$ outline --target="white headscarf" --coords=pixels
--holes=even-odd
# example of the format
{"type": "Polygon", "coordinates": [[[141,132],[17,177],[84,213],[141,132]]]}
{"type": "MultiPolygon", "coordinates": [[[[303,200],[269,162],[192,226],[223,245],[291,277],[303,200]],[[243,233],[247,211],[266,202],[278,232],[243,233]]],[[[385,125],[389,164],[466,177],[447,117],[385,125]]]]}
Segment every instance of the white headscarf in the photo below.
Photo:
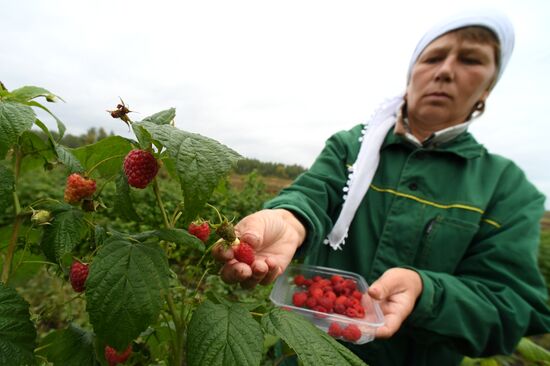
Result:
{"type": "MultiPolygon", "coordinates": [[[[381,146],[389,130],[395,123],[397,114],[403,103],[403,94],[383,103],[365,124],[362,135],[359,139],[362,143],[356,161],[349,169],[349,174],[347,184],[343,189],[343,195],[344,201],[341,212],[333,228],[325,240],[325,244],[329,244],[335,250],[340,249],[345,242],[349,227],[357,209],[368,189],[379,164],[381,146]]],[[[421,38],[414,51],[409,64],[407,83],[410,79],[412,69],[418,58],[423,51],[432,41],[453,30],[470,26],[482,26],[494,32],[500,43],[500,64],[496,80],[500,79],[513,51],[514,41],[514,29],[508,18],[503,14],[494,10],[484,10],[482,11],[469,11],[455,15],[435,25],[421,38]]]]}

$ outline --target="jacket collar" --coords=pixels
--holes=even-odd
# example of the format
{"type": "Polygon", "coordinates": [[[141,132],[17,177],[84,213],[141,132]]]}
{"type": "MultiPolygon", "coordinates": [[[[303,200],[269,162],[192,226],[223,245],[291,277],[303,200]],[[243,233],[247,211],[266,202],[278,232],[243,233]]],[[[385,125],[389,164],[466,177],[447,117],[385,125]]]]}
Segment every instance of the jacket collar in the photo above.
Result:
{"type": "Polygon", "coordinates": [[[484,154],[486,150],[483,145],[479,144],[469,132],[465,131],[449,141],[440,143],[434,143],[429,146],[431,147],[420,147],[416,146],[411,142],[407,140],[404,136],[396,134],[391,128],[386,137],[381,149],[384,149],[389,146],[394,145],[404,145],[410,148],[416,149],[420,149],[428,151],[434,151],[454,154],[465,159],[471,159],[479,157],[484,154]]]}

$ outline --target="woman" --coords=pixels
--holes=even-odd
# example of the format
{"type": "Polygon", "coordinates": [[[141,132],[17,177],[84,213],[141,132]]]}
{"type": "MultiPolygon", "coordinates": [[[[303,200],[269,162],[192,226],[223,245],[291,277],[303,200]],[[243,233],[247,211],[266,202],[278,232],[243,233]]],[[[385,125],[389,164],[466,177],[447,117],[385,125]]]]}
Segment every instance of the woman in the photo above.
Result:
{"type": "Polygon", "coordinates": [[[499,14],[462,14],[436,26],[421,39],[411,59],[406,93],[384,104],[368,123],[332,136],[311,168],[278,196],[266,204],[266,209],[248,216],[237,225],[238,233],[255,247],[258,259],[250,266],[234,261],[232,251],[216,248],[214,256],[226,262],[220,274],[225,281],[249,287],[270,283],[283,271],[299,249],[306,262],[361,273],[371,284],[369,295],[380,301],[386,324],[377,330],[375,341],[362,346],[347,345],[370,365],[456,365],[466,355],[475,357],[512,352],[522,335],[550,332],[550,312],[546,304],[546,287],[537,267],[536,256],[539,239],[539,222],[544,210],[544,198],[511,161],[489,153],[467,131],[468,125],[483,112],[487,98],[504,70],[512,51],[514,40],[511,23],[499,14]]]}

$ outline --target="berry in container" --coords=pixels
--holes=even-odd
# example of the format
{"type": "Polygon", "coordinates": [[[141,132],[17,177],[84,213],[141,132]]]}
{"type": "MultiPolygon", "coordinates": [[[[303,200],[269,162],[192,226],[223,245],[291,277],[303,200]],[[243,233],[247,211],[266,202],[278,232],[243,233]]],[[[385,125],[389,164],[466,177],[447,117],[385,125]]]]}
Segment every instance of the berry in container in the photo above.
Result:
{"type": "Polygon", "coordinates": [[[377,302],[371,299],[367,293],[368,287],[366,280],[360,274],[325,267],[300,264],[290,264],[285,271],[277,278],[270,295],[270,300],[276,305],[293,311],[303,316],[320,329],[337,339],[357,344],[363,344],[373,340],[376,329],[384,324],[383,315],[377,302]]]}

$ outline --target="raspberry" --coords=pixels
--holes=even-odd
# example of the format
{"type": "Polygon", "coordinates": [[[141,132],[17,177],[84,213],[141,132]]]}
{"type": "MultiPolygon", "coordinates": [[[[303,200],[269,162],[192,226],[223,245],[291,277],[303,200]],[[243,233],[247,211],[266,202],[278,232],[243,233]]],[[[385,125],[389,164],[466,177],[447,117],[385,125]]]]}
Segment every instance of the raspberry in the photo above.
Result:
{"type": "Polygon", "coordinates": [[[303,292],[297,292],[293,294],[293,296],[292,301],[295,306],[299,307],[303,307],[306,303],[308,297],[307,293],[303,292]]]}
{"type": "Polygon", "coordinates": [[[247,243],[243,241],[235,248],[234,249],[234,255],[236,259],[240,262],[247,263],[245,264],[252,265],[255,259],[254,252],[254,251],[252,247],[247,243]]]}
{"type": "Polygon", "coordinates": [[[85,289],[85,283],[88,276],[89,270],[89,265],[76,261],[71,265],[69,277],[71,284],[73,288],[76,292],[83,292],[85,289]]]}
{"type": "Polygon", "coordinates": [[[304,285],[306,280],[304,276],[302,275],[298,275],[294,277],[294,281],[295,285],[300,286],[304,285]]]}
{"type": "Polygon", "coordinates": [[[159,168],[157,161],[153,155],[149,152],[144,150],[134,149],[129,152],[125,158],[123,164],[125,173],[127,177],[128,183],[130,186],[141,189],[145,188],[155,177],[159,168]]]}
{"type": "Polygon", "coordinates": [[[343,331],[339,323],[333,322],[332,322],[329,327],[328,330],[328,334],[336,338],[341,336],[343,331]]]}
{"type": "Polygon", "coordinates": [[[201,223],[197,223],[193,222],[189,225],[188,230],[189,233],[195,236],[202,241],[205,242],[207,241],[210,235],[210,227],[207,221],[201,223]]]}
{"type": "Polygon", "coordinates": [[[85,198],[91,197],[95,193],[96,189],[96,184],[95,180],[91,179],[87,179],[83,177],[77,173],[72,173],[67,179],[66,186],[64,194],[64,198],[66,202],[73,204],[78,202],[85,198]]]}
{"type": "Polygon", "coordinates": [[[109,365],[110,366],[115,366],[126,361],[132,353],[132,348],[130,344],[127,348],[127,349],[120,353],[119,353],[113,348],[107,345],[108,346],[105,346],[104,354],[105,358],[109,365]]]}
{"type": "Polygon", "coordinates": [[[353,324],[350,324],[343,330],[342,335],[345,339],[349,341],[354,342],[360,339],[361,337],[361,332],[357,325],[353,324]]]}

